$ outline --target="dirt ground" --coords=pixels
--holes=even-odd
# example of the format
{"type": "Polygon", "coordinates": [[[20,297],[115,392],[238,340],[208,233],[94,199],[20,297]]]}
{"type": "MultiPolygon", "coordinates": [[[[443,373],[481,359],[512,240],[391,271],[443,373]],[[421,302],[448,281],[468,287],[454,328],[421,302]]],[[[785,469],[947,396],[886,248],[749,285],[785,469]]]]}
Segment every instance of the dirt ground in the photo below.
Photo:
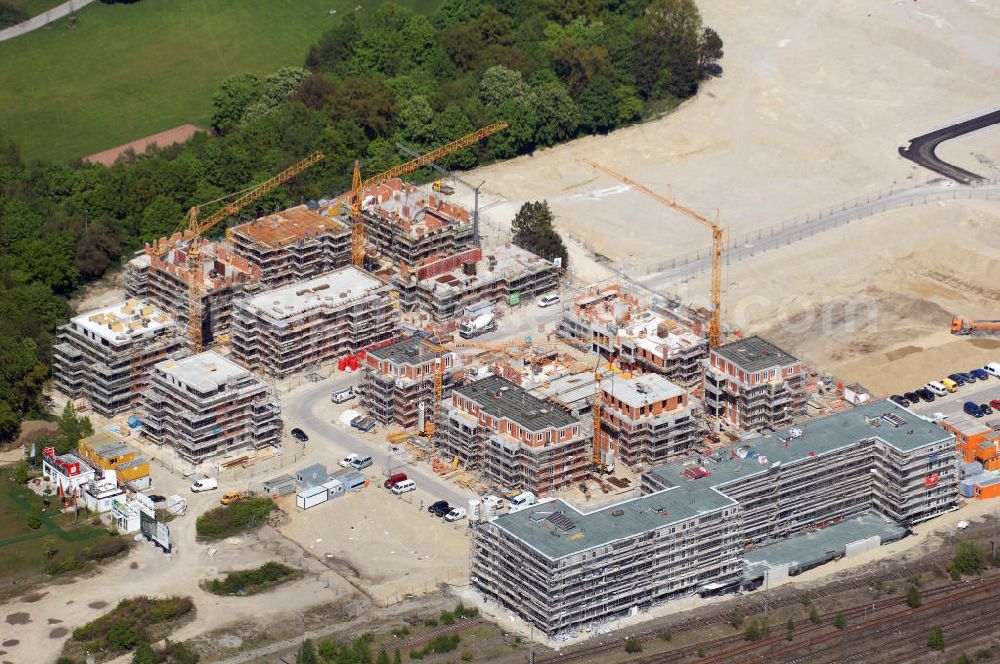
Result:
{"type": "Polygon", "coordinates": [[[199,132],[204,132],[206,129],[190,124],[186,124],[161,132],[85,157],[83,160],[108,166],[113,165],[117,158],[131,148],[137,154],[142,154],[149,146],[154,145],[161,147],[166,147],[176,143],[183,143],[199,132]]]}

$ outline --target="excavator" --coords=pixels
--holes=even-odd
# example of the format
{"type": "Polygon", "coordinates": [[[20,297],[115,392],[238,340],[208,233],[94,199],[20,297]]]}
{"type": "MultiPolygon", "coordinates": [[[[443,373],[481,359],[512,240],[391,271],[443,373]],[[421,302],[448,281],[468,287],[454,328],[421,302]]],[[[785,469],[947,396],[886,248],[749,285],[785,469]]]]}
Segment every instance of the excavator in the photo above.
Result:
{"type": "Polygon", "coordinates": [[[954,317],[951,326],[951,333],[955,335],[984,336],[996,336],[1000,335],[1000,320],[966,320],[960,317],[954,317]]]}

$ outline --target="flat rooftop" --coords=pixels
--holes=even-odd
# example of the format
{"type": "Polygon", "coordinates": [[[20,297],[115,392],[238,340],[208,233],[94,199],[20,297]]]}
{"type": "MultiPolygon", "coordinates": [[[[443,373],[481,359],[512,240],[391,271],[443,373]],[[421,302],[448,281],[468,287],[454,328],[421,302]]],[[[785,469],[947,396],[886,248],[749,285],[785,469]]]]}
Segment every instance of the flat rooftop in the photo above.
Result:
{"type": "Polygon", "coordinates": [[[549,428],[561,428],[579,423],[579,421],[553,402],[539,398],[519,386],[496,375],[491,375],[483,379],[455,387],[454,392],[477,402],[484,412],[495,418],[505,418],[516,423],[527,431],[538,431],[549,428]]]}
{"type": "Polygon", "coordinates": [[[985,424],[980,420],[975,419],[963,413],[950,416],[943,424],[952,428],[959,433],[968,437],[992,433],[993,428],[985,424]]]}
{"type": "Polygon", "coordinates": [[[308,209],[304,204],[274,213],[253,221],[236,226],[232,229],[234,233],[242,235],[251,240],[272,249],[284,247],[304,239],[324,234],[339,235],[350,232],[347,227],[335,220],[308,209]]]}
{"type": "Polygon", "coordinates": [[[283,318],[296,315],[314,307],[323,306],[335,307],[342,303],[347,303],[365,296],[371,291],[384,285],[381,281],[373,277],[368,273],[353,266],[348,266],[307,280],[266,291],[246,300],[246,305],[266,314],[270,317],[283,318]]]}
{"type": "Polygon", "coordinates": [[[529,390],[539,398],[553,397],[563,402],[571,405],[576,402],[593,399],[595,391],[593,374],[589,371],[574,373],[559,377],[548,381],[548,385],[540,385],[529,390]]]}
{"type": "Polygon", "coordinates": [[[646,374],[627,379],[619,375],[605,377],[601,382],[601,387],[603,391],[631,406],[637,407],[681,396],[686,392],[666,378],[658,374],[646,374]]]}
{"type": "Polygon", "coordinates": [[[418,334],[414,334],[400,339],[388,344],[369,350],[368,355],[398,364],[408,364],[415,365],[429,362],[437,357],[433,346],[434,342],[418,334]]]}
{"type": "Polygon", "coordinates": [[[74,325],[114,344],[120,344],[130,342],[134,339],[149,335],[173,326],[173,320],[154,306],[131,299],[79,315],[71,319],[74,325]]]}
{"type": "Polygon", "coordinates": [[[682,473],[698,464],[690,458],[663,465],[649,472],[668,485],[685,484],[723,485],[735,480],[765,472],[776,465],[791,464],[811,457],[832,454],[861,440],[876,438],[905,454],[925,446],[950,440],[952,436],[927,420],[912,413],[889,400],[881,400],[812,420],[762,436],[758,436],[737,444],[716,449],[710,457],[702,457],[702,466],[710,475],[693,480],[682,473]]]}
{"type": "Polygon", "coordinates": [[[683,488],[677,487],[620,502],[592,512],[582,512],[559,499],[541,503],[532,508],[498,516],[493,523],[551,559],[557,559],[680,522],[734,505],[735,501],[717,492],[700,496],[697,501],[683,488]]]}
{"type": "Polygon", "coordinates": [[[772,343],[758,336],[752,336],[720,346],[713,352],[733,363],[746,372],[751,373],[778,366],[785,366],[800,361],[772,343]]]}
{"type": "Polygon", "coordinates": [[[168,360],[156,364],[154,367],[181,383],[195,388],[201,392],[220,387],[232,380],[251,375],[248,370],[214,351],[208,351],[176,360],[168,360]]]}
{"type": "Polygon", "coordinates": [[[878,536],[883,544],[899,540],[906,534],[906,530],[881,514],[870,512],[806,533],[799,534],[783,540],[753,549],[745,554],[744,580],[748,581],[763,577],[767,570],[787,566],[792,573],[804,570],[844,555],[848,544],[878,536]]]}

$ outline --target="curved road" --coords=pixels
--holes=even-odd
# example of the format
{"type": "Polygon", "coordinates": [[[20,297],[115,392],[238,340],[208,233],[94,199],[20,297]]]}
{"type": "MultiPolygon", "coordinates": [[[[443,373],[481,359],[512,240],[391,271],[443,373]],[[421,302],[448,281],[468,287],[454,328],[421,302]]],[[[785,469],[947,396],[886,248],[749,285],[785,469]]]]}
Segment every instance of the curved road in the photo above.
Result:
{"type": "MultiPolygon", "coordinates": [[[[923,185],[910,189],[895,191],[882,197],[839,210],[811,221],[766,229],[770,234],[754,242],[730,247],[726,255],[726,262],[735,262],[763,252],[779,248],[827,230],[838,227],[850,222],[891,210],[945,200],[966,199],[1000,200],[1000,181],[978,186],[965,188],[943,187],[940,183],[923,185]]],[[[710,269],[711,261],[708,254],[677,265],[639,280],[639,284],[648,288],[655,288],[681,281],[710,269]]]]}
{"type": "Polygon", "coordinates": [[[943,142],[984,128],[1000,122],[1000,110],[946,127],[912,139],[907,147],[899,147],[899,155],[917,164],[963,184],[971,184],[984,181],[984,177],[943,161],[935,153],[937,146],[943,142]]]}
{"type": "Polygon", "coordinates": [[[69,0],[62,4],[18,24],[0,30],[0,42],[12,39],[35,30],[64,17],[92,3],[95,0],[69,0]]]}

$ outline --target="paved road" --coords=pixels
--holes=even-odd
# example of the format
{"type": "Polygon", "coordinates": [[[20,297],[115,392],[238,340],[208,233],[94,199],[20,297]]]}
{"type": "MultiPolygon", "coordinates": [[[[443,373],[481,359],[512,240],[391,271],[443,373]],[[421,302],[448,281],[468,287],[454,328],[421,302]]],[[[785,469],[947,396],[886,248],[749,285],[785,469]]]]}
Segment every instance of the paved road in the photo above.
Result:
{"type": "MultiPolygon", "coordinates": [[[[282,414],[287,427],[300,427],[310,436],[307,446],[321,446],[330,453],[326,455],[333,463],[351,453],[364,453],[372,455],[375,465],[366,471],[372,479],[383,477],[388,460],[393,472],[405,472],[417,485],[416,500],[424,500],[426,505],[434,500],[443,499],[456,506],[465,506],[470,498],[478,497],[473,493],[443,479],[431,470],[426,463],[404,463],[395,455],[389,460],[388,445],[385,439],[385,427],[379,426],[375,434],[357,434],[341,425],[331,422],[331,409],[326,407],[330,400],[330,394],[336,389],[360,382],[360,374],[346,374],[340,373],[329,379],[316,383],[288,395],[282,395],[282,414]]],[[[355,402],[351,402],[350,407],[359,407],[355,402]]]]}
{"type": "MultiPolygon", "coordinates": [[[[735,262],[763,252],[779,248],[845,224],[890,210],[927,204],[942,200],[965,199],[1000,200],[1000,183],[993,182],[973,187],[958,187],[952,184],[933,183],[891,192],[874,200],[863,202],[819,216],[814,220],[801,223],[774,226],[764,231],[762,238],[745,244],[732,246],[727,253],[726,262],[735,262]]],[[[661,287],[667,284],[679,282],[710,269],[710,257],[706,255],[686,261],[661,272],[639,279],[641,285],[651,288],[661,287]]]]}
{"type": "MultiPolygon", "coordinates": [[[[910,406],[910,410],[922,415],[929,417],[936,413],[942,413],[948,417],[952,417],[963,412],[963,406],[966,401],[972,401],[978,404],[983,404],[995,399],[1000,399],[1000,381],[991,377],[990,379],[960,386],[956,392],[937,398],[932,402],[919,402],[910,406]]],[[[1000,418],[1000,412],[982,418],[984,422],[1000,418]]],[[[955,371],[964,371],[974,367],[956,367],[955,371]]],[[[913,389],[920,387],[915,385],[913,389]]]]}
{"type": "Polygon", "coordinates": [[[0,42],[12,39],[35,30],[66,16],[92,3],[95,0],[69,0],[62,4],[18,24],[11,26],[0,31],[0,42]]]}
{"type": "Polygon", "coordinates": [[[963,184],[969,184],[985,181],[984,177],[943,161],[936,154],[936,147],[943,142],[1000,123],[1000,110],[998,110],[913,138],[907,146],[899,148],[899,155],[917,164],[963,184]]]}

